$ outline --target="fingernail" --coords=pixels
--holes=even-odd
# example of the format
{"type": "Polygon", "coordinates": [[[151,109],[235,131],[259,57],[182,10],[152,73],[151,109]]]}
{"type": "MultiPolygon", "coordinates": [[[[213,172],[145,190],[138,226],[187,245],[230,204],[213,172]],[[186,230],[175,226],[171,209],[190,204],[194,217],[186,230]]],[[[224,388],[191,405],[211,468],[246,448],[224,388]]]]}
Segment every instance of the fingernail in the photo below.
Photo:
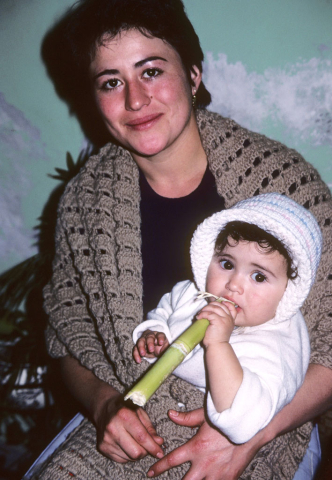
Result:
{"type": "Polygon", "coordinates": [[[163,458],[164,455],[162,454],[164,453],[158,452],[156,456],[158,457],[156,458],[163,458]]]}
{"type": "Polygon", "coordinates": [[[171,410],[170,409],[169,414],[173,416],[178,416],[179,414],[179,412],[177,411],[171,410]]]}
{"type": "Polygon", "coordinates": [[[147,476],[151,477],[154,476],[154,472],[155,471],[151,470],[147,473],[147,476]]]}

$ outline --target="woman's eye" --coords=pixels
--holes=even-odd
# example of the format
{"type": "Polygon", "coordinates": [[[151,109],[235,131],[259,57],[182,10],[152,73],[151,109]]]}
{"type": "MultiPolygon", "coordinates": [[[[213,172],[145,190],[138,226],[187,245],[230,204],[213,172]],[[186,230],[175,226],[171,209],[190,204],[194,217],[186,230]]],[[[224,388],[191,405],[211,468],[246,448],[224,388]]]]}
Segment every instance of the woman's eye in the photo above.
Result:
{"type": "Polygon", "coordinates": [[[259,272],[256,272],[252,274],[252,278],[255,282],[259,283],[263,283],[266,279],[266,276],[259,272]]]}
{"type": "Polygon", "coordinates": [[[120,80],[113,78],[114,79],[109,79],[102,84],[102,89],[107,90],[111,90],[117,87],[121,84],[120,80]]]}
{"type": "Polygon", "coordinates": [[[149,68],[144,71],[143,76],[145,78],[152,78],[157,76],[161,74],[163,72],[159,69],[155,68],[149,68]]]}
{"type": "Polygon", "coordinates": [[[228,260],[221,260],[220,263],[221,267],[226,270],[232,270],[233,268],[233,264],[228,260]]]}

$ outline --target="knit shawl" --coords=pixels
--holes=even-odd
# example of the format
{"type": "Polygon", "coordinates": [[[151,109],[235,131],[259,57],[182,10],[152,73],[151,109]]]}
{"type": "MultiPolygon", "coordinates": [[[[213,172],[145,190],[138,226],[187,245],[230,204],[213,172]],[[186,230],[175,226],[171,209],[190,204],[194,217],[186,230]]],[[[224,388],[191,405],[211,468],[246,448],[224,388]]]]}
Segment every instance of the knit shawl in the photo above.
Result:
{"type": "MultiPolygon", "coordinates": [[[[50,356],[57,357],[70,354],[98,377],[123,392],[132,385],[148,366],[147,361],[137,365],[132,358],[132,331],[142,320],[142,261],[141,256],[139,171],[129,152],[118,146],[109,143],[97,155],[90,158],[79,174],[69,183],[60,203],[56,237],[56,255],[53,266],[53,279],[44,289],[45,308],[50,318],[46,336],[50,356]]],[[[275,141],[241,127],[233,121],[204,110],[197,110],[197,121],[202,141],[211,171],[215,177],[218,193],[224,197],[227,208],[239,201],[257,194],[275,191],[287,195],[310,210],[316,217],[324,235],[323,255],[315,284],[302,311],[306,319],[311,339],[311,361],[332,368],[331,287],[331,196],[328,188],[321,180],[318,172],[296,152],[275,141]]],[[[58,450],[38,478],[61,478],[60,471],[91,480],[107,478],[126,479],[143,479],[154,460],[149,456],[137,462],[124,465],[112,462],[97,452],[95,429],[87,419],[58,450]]],[[[169,408],[188,410],[201,407],[204,403],[204,395],[186,382],[172,375],[150,400],[146,409],[159,434],[164,436],[168,452],[185,443],[196,430],[177,426],[168,419],[167,412],[169,408]]],[[[306,450],[313,425],[308,423],[292,432],[277,438],[261,449],[240,478],[255,480],[292,478],[306,450]]],[[[162,479],[181,479],[189,467],[187,463],[158,477],[162,479]]]]}

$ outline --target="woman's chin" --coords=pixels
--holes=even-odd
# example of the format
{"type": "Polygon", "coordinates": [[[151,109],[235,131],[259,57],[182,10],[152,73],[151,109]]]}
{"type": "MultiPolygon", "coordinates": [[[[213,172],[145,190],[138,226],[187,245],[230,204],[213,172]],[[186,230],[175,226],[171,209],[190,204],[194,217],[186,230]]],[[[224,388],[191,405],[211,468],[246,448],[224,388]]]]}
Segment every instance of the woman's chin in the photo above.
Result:
{"type": "Polygon", "coordinates": [[[131,151],[134,155],[141,157],[147,158],[151,158],[158,155],[159,154],[167,148],[164,144],[154,143],[149,144],[145,143],[144,145],[133,145],[131,151]]]}

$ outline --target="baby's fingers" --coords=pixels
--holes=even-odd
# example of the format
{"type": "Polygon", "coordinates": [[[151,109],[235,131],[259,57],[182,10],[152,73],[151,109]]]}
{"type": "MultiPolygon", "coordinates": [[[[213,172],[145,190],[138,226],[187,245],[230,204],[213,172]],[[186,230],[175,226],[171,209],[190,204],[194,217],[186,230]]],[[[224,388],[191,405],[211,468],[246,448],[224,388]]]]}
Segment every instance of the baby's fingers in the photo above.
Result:
{"type": "Polygon", "coordinates": [[[233,319],[234,320],[236,319],[237,313],[236,307],[231,303],[229,302],[223,302],[224,306],[227,307],[227,308],[233,319]]]}
{"type": "Polygon", "coordinates": [[[136,362],[137,363],[141,363],[141,356],[138,350],[137,346],[136,345],[133,349],[133,357],[136,362]]]}
{"type": "MultiPolygon", "coordinates": [[[[197,319],[204,319],[202,318],[210,319],[211,317],[212,316],[217,315],[223,318],[230,316],[233,317],[233,315],[228,307],[228,305],[232,306],[229,302],[220,303],[218,302],[211,302],[202,309],[196,316],[197,319]],[[227,306],[226,303],[228,304],[227,306]]],[[[235,315],[236,317],[236,312],[235,315]]]]}
{"type": "Polygon", "coordinates": [[[146,356],[147,352],[147,345],[146,338],[143,334],[138,340],[136,345],[139,353],[141,357],[146,356]]]}
{"type": "Polygon", "coordinates": [[[162,332],[157,332],[156,336],[157,342],[156,342],[158,346],[161,346],[164,345],[167,341],[168,343],[166,335],[162,332]]]}
{"type": "Polygon", "coordinates": [[[154,353],[155,347],[156,336],[154,332],[148,332],[150,333],[146,334],[146,338],[147,352],[152,353],[154,353]]]}

